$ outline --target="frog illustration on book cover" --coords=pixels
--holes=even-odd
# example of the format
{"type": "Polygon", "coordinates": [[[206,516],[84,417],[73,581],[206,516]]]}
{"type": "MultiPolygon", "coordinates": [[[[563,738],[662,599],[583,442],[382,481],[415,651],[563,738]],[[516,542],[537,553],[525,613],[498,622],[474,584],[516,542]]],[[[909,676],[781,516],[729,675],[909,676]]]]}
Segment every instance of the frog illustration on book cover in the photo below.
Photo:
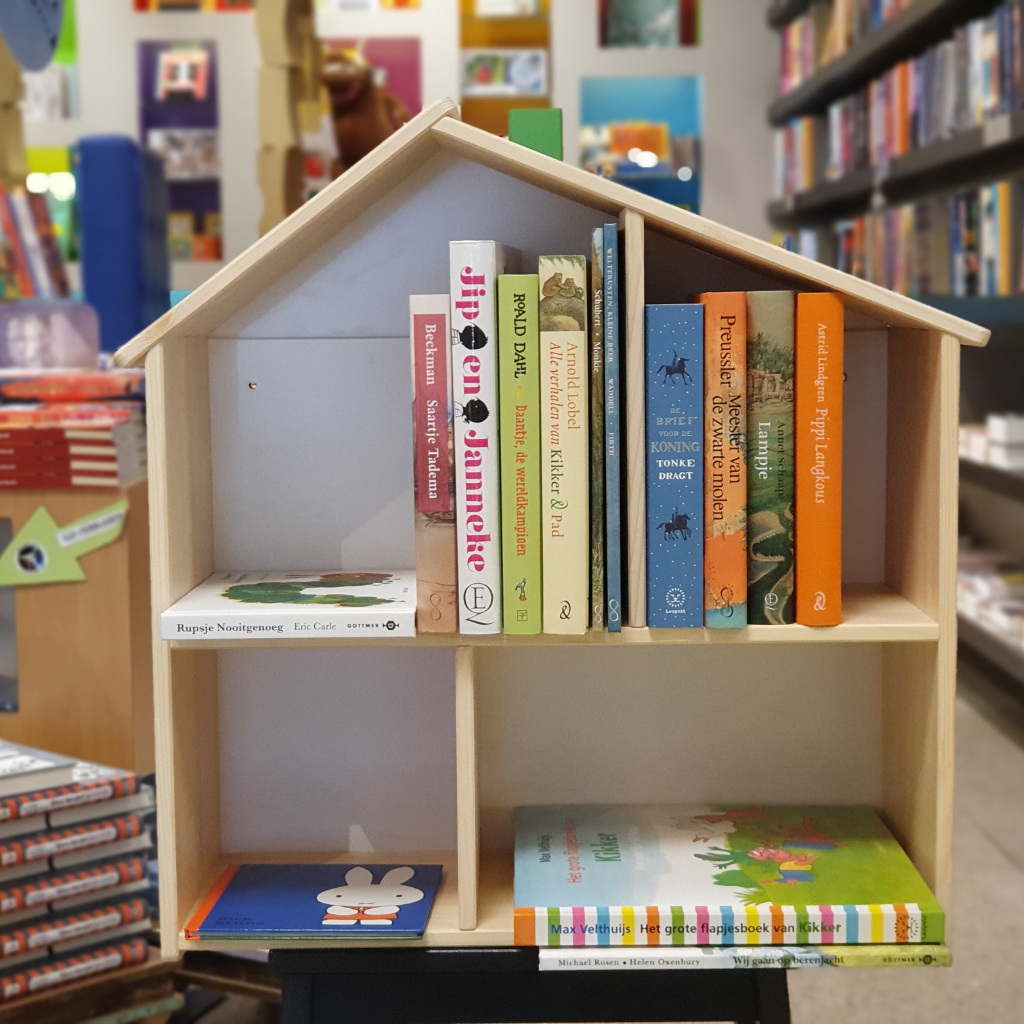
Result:
{"type": "Polygon", "coordinates": [[[340,572],[299,576],[295,579],[248,582],[228,586],[222,593],[225,598],[244,603],[277,604],[281,603],[302,605],[324,604],[350,608],[362,608],[394,603],[394,598],[368,593],[350,593],[351,589],[383,585],[395,580],[393,573],[377,572],[340,572]]]}

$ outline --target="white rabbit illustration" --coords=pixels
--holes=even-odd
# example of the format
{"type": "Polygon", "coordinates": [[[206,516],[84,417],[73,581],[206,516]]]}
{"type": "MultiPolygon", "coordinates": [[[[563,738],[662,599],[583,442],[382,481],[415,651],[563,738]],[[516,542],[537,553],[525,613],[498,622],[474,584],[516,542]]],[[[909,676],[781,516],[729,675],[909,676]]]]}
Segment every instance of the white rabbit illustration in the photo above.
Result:
{"type": "Polygon", "coordinates": [[[322,923],[326,925],[391,925],[397,915],[401,905],[411,904],[424,898],[422,890],[402,884],[414,875],[414,869],[407,866],[394,868],[386,873],[380,883],[374,885],[372,874],[366,867],[352,867],[345,875],[345,886],[323,891],[316,897],[319,902],[329,904],[322,923]]]}

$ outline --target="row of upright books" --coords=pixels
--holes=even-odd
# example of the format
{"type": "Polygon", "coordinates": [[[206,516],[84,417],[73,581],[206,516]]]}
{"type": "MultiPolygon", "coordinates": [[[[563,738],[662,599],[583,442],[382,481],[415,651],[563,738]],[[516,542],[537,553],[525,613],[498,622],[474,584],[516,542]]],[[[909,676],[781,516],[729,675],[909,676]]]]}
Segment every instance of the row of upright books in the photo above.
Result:
{"type": "Polygon", "coordinates": [[[812,77],[819,70],[846,52],[856,43],[910,5],[913,0],[818,0],[810,5],[806,13],[788,23],[781,32],[780,84],[782,93],[786,94],[812,77]]]}
{"type": "Polygon", "coordinates": [[[0,745],[0,1002],[6,1002],[100,972],[145,961],[150,953],[146,935],[151,929],[155,790],[132,772],[81,762],[51,753],[6,743],[0,745]]]}
{"type": "Polygon", "coordinates": [[[147,467],[143,372],[130,371],[0,372],[0,490],[38,490],[127,487],[145,476],[147,467]]]}
{"type": "Polygon", "coordinates": [[[775,131],[775,194],[778,199],[810,189],[819,182],[837,180],[867,167],[884,168],[891,160],[973,128],[1024,106],[1024,0],[1007,0],[988,16],[958,27],[950,39],[942,41],[919,56],[895,65],[864,88],[830,105],[826,117],[802,117],[775,131]]]}
{"type": "Polygon", "coordinates": [[[215,574],[160,615],[164,639],[413,636],[416,631],[455,634],[570,634],[634,626],[735,628],[749,624],[830,626],[841,622],[843,300],[838,294],[777,291],[698,294],[694,302],[645,306],[645,337],[626,340],[620,239],[616,224],[594,228],[589,253],[543,256],[525,274],[522,254],[490,240],[449,242],[450,294],[410,296],[413,417],[415,571],[231,572],[215,574]],[[642,444],[626,457],[626,425],[630,412],[641,412],[642,444]]]}
{"type": "Polygon", "coordinates": [[[414,393],[418,627],[422,632],[583,634],[588,628],[620,630],[629,610],[627,555],[630,529],[646,535],[646,625],[653,627],[740,627],[749,623],[829,625],[841,622],[840,582],[843,306],[840,296],[779,291],[700,294],[693,303],[647,305],[641,381],[630,381],[625,361],[619,236],[615,224],[595,229],[589,271],[586,255],[541,256],[535,274],[505,274],[518,255],[491,241],[450,243],[450,294],[410,298],[414,393]],[[625,404],[641,401],[646,425],[642,465],[624,458],[625,404]],[[629,522],[627,472],[644,480],[646,524],[629,522]]]}
{"type": "Polygon", "coordinates": [[[1020,257],[1024,243],[1024,207],[1018,181],[1004,181],[873,212],[860,217],[842,220],[826,231],[811,229],[776,236],[776,242],[811,258],[834,264],[839,269],[906,295],[920,297],[948,295],[961,296],[1004,296],[1024,291],[1024,266],[1020,257]]]}
{"type": "Polygon", "coordinates": [[[56,239],[44,196],[18,188],[8,190],[0,183],[0,301],[24,298],[53,299],[69,298],[70,289],[59,245],[56,239]]]}

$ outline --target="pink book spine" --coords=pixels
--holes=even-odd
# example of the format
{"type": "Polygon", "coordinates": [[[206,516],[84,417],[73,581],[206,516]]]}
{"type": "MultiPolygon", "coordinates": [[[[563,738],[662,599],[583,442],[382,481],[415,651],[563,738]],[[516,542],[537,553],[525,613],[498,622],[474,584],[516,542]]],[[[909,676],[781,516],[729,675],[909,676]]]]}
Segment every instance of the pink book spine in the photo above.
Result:
{"type": "Polygon", "coordinates": [[[457,569],[454,478],[454,436],[448,295],[412,295],[410,299],[410,329],[412,356],[414,449],[415,533],[417,593],[417,629],[422,632],[454,633],[458,631],[457,594],[457,569]]]}

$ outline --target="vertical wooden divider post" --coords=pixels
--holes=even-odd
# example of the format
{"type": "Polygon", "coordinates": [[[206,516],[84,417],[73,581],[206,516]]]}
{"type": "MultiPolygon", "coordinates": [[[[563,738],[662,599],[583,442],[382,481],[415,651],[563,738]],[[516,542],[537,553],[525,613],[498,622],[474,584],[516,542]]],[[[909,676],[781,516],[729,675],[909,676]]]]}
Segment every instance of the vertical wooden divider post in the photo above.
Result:
{"type": "Polygon", "coordinates": [[[644,281],[644,217],[635,211],[623,210],[619,222],[622,229],[625,267],[625,339],[625,440],[627,492],[627,572],[628,626],[646,627],[646,504],[645,481],[645,354],[644,331],[645,288],[644,281]]]}
{"type": "Polygon", "coordinates": [[[469,647],[460,647],[455,650],[456,720],[457,819],[458,923],[461,930],[474,930],[477,925],[479,857],[479,847],[474,650],[469,647]]]}

